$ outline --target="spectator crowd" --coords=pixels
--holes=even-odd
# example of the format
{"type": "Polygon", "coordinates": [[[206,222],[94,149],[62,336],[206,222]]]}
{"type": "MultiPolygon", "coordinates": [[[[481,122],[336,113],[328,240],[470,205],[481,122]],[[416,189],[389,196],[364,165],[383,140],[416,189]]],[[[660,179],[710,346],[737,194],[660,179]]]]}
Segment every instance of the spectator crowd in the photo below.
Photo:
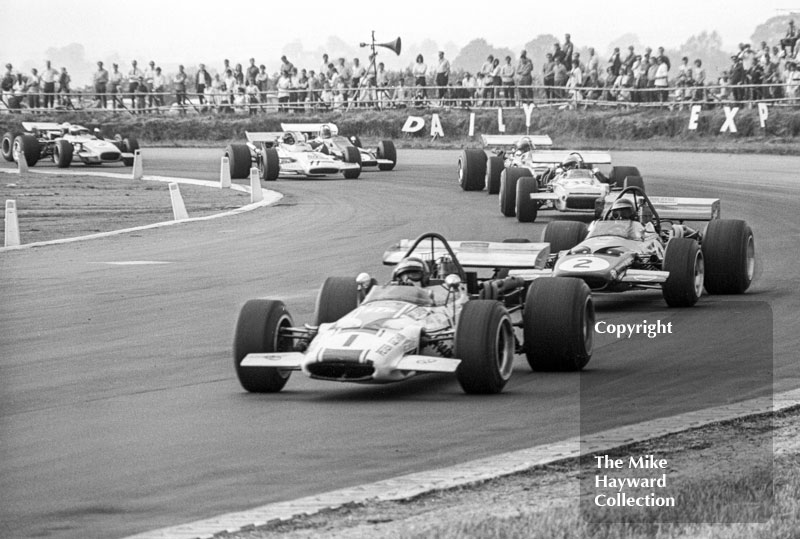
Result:
{"type": "MultiPolygon", "coordinates": [[[[534,101],[569,106],[601,101],[663,105],[695,101],[743,102],[770,99],[796,103],[800,96],[800,34],[791,20],[786,34],[771,46],[762,41],[757,51],[744,42],[718,80],[710,80],[702,59],[683,56],[676,66],[660,46],[655,53],[647,46],[640,54],[632,44],[624,54],[617,47],[607,60],[599,58],[593,47],[583,59],[567,33],[562,44],[556,41],[538,71],[524,49],[517,58],[490,55],[474,75],[468,71],[454,75],[443,50],[429,66],[420,53],[411,67],[403,72],[390,72],[372,55],[364,65],[359,59],[333,58],[323,53],[317,69],[299,68],[283,55],[278,73],[268,74],[265,66],[250,58],[247,67],[225,59],[219,69],[210,72],[203,63],[189,74],[181,64],[177,72],[168,76],[151,60],[143,70],[135,59],[124,72],[116,62],[107,70],[103,62],[97,62],[89,95],[95,108],[125,109],[132,112],[162,111],[168,104],[182,114],[192,108],[200,112],[248,111],[251,115],[267,109],[294,111],[363,107],[392,108],[434,106],[513,107],[534,101]]],[[[35,67],[27,74],[17,71],[8,62],[1,83],[3,104],[12,111],[26,106],[31,109],[75,108],[76,93],[71,90],[71,78],[66,66],[56,70],[48,60],[40,73],[35,67]]]]}

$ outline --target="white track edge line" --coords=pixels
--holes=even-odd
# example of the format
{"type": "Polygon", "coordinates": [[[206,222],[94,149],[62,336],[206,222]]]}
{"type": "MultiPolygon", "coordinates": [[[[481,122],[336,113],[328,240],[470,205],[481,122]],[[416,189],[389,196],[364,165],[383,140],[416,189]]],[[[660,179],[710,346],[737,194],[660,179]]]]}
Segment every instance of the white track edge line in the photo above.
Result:
{"type": "MultiPolygon", "coordinates": [[[[35,247],[69,243],[113,236],[138,231],[186,223],[209,220],[238,214],[274,204],[283,198],[282,194],[275,191],[265,189],[263,201],[248,204],[236,209],[210,215],[179,220],[173,220],[88,235],[37,242],[8,247],[0,247],[0,253],[8,251],[25,249],[35,247]]],[[[219,182],[176,177],[144,175],[141,181],[174,182],[217,189],[221,189],[219,182]]],[[[132,180],[131,174],[127,174],[93,171],[80,172],[73,171],[30,170],[28,171],[40,174],[60,174],[78,176],[92,176],[132,180]]],[[[230,189],[251,195],[251,187],[238,184],[231,184],[230,189]]],[[[15,169],[4,169],[0,168],[0,172],[14,174],[19,172],[15,169]]]]}
{"type": "Polygon", "coordinates": [[[535,467],[601,451],[605,451],[696,428],[749,416],[775,412],[800,406],[800,388],[774,395],[643,422],[582,437],[573,437],[563,441],[506,453],[436,470],[409,474],[368,484],[346,488],[284,502],[273,503],[243,511],[229,513],[198,521],[137,534],[124,539],[173,539],[177,537],[199,539],[211,538],[220,533],[242,532],[270,523],[290,520],[298,516],[311,515],[352,503],[406,500],[429,492],[476,484],[492,479],[525,471],[535,467]]]}

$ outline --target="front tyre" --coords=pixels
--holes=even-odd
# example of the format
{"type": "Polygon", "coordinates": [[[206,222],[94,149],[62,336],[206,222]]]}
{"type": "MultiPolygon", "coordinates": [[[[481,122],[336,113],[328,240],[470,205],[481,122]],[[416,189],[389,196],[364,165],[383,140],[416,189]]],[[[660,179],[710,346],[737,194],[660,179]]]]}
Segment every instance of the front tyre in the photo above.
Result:
{"type": "Polygon", "coordinates": [[[329,277],[325,281],[320,289],[316,300],[315,315],[315,325],[335,322],[353,310],[358,306],[358,286],[355,278],[347,277],[329,277]]]}
{"type": "Polygon", "coordinates": [[[500,193],[500,178],[505,166],[504,158],[497,156],[492,156],[488,158],[486,165],[486,171],[485,182],[488,194],[492,195],[500,193]]]}
{"type": "Polygon", "coordinates": [[[514,217],[516,214],[516,188],[518,180],[523,177],[532,175],[527,168],[517,167],[510,167],[504,169],[501,174],[500,180],[499,203],[501,213],[507,217],[514,217]]]}
{"type": "Polygon", "coordinates": [[[516,207],[515,211],[518,222],[534,222],[538,215],[539,201],[531,199],[531,194],[538,192],[538,184],[536,179],[530,176],[525,176],[518,179],[516,190],[516,207]]]}
{"type": "Polygon", "coordinates": [[[702,293],[704,282],[704,260],[702,251],[694,239],[684,238],[673,238],[667,244],[664,256],[663,270],[669,272],[669,276],[662,286],[662,294],[667,304],[671,307],[689,307],[695,305],[702,293]]]}
{"type": "Polygon", "coordinates": [[[38,161],[41,155],[41,151],[39,141],[35,136],[22,134],[16,137],[13,142],[12,151],[15,158],[24,158],[29,167],[34,166],[38,161]]]}
{"type": "Polygon", "coordinates": [[[710,294],[742,294],[748,289],[753,279],[755,270],[755,257],[754,236],[752,231],[745,221],[739,220],[711,220],[707,228],[703,239],[702,248],[705,264],[705,289],[710,294]]]}
{"type": "Polygon", "coordinates": [[[1,146],[2,150],[2,156],[5,160],[10,162],[14,162],[13,145],[14,141],[16,137],[22,134],[18,132],[6,132],[2,138],[2,142],[1,146]]]}
{"type": "Polygon", "coordinates": [[[261,160],[261,170],[260,168],[261,179],[265,181],[276,181],[280,172],[280,159],[277,150],[274,148],[266,148],[262,151],[261,160]]]}
{"type": "Polygon", "coordinates": [[[235,143],[227,146],[225,151],[225,155],[229,160],[229,167],[231,179],[244,179],[249,177],[249,173],[252,162],[251,152],[249,147],[245,144],[235,143]]]}
{"type": "Polygon", "coordinates": [[[591,358],[593,350],[593,336],[595,320],[594,304],[588,286],[580,279],[559,277],[535,279],[530,285],[526,298],[523,313],[523,329],[525,354],[530,367],[535,371],[577,371],[583,369],[591,358]]]}
{"type": "Polygon", "coordinates": [[[461,362],[456,372],[457,378],[463,390],[470,394],[495,394],[501,392],[512,375],[514,354],[514,338],[512,326],[507,311],[500,302],[492,300],[472,300],[464,305],[456,328],[454,354],[461,362]]]}
{"type": "Polygon", "coordinates": [[[53,151],[53,160],[58,168],[68,168],[71,164],[73,156],[73,152],[74,148],[72,144],[65,140],[61,139],[56,141],[53,151]]]}
{"type": "Polygon", "coordinates": [[[292,319],[283,302],[274,300],[255,299],[245,303],[241,310],[236,326],[234,342],[234,363],[238,379],[243,388],[249,392],[264,393],[278,392],[284,387],[291,374],[290,370],[271,367],[242,367],[241,363],[249,353],[265,353],[291,351],[292,339],[281,335],[281,330],[292,326],[292,319]]]}
{"type": "Polygon", "coordinates": [[[380,171],[387,171],[391,170],[395,167],[397,160],[397,153],[393,141],[387,140],[380,142],[377,149],[377,158],[384,159],[391,161],[391,164],[379,164],[378,167],[380,171]]]}
{"type": "Polygon", "coordinates": [[[577,221],[551,221],[546,226],[542,234],[542,243],[550,243],[550,252],[554,254],[564,250],[571,249],[580,243],[586,238],[588,230],[585,223],[577,221]]]}

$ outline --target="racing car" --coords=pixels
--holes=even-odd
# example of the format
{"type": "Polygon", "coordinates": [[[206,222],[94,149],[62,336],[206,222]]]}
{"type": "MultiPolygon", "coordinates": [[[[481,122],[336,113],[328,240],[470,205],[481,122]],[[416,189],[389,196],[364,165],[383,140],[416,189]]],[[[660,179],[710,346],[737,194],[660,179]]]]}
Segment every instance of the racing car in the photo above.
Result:
{"type": "Polygon", "coordinates": [[[551,276],[580,278],[595,292],[622,292],[630,290],[659,289],[669,307],[690,307],[698,301],[704,288],[709,294],[742,294],[748,289],[753,279],[755,264],[754,234],[744,220],[720,219],[720,200],[711,198],[649,197],[639,186],[631,186],[606,198],[602,217],[589,225],[575,221],[555,221],[548,223],[543,233],[542,241],[549,244],[552,252],[547,267],[551,276]],[[709,221],[704,231],[695,230],[684,224],[685,221],[709,221]]]}
{"type": "Polygon", "coordinates": [[[608,177],[604,175],[598,166],[611,164],[611,155],[605,152],[581,152],[535,151],[529,153],[526,162],[504,170],[501,177],[499,199],[501,213],[508,217],[516,215],[519,222],[535,222],[540,209],[551,209],[563,212],[591,210],[598,216],[597,208],[613,189],[621,189],[628,186],[637,186],[643,189],[644,183],[638,168],[631,166],[613,166],[608,177]]]}
{"type": "Polygon", "coordinates": [[[132,137],[124,138],[120,135],[115,135],[114,139],[108,140],[101,136],[98,128],[92,131],[85,127],[68,123],[22,122],[23,132],[7,132],[2,137],[2,155],[5,160],[16,162],[23,155],[28,166],[33,166],[41,159],[49,158],[60,168],[67,168],[76,160],[88,165],[122,162],[126,166],[132,166],[134,162],[134,152],[139,149],[138,141],[132,137]]]}
{"type": "Polygon", "coordinates": [[[499,194],[501,172],[507,167],[521,166],[527,159],[528,154],[537,148],[552,146],[552,141],[548,135],[481,135],[482,145],[493,155],[488,157],[485,149],[463,149],[458,161],[458,180],[462,189],[466,191],[479,191],[485,188],[489,194],[499,194]]]}
{"type": "Polygon", "coordinates": [[[241,386],[249,392],[278,392],[284,387],[292,371],[301,371],[311,378],[331,381],[376,384],[401,381],[424,373],[454,373],[465,393],[491,394],[500,392],[511,377],[515,353],[524,353],[533,370],[573,371],[582,369],[591,358],[594,309],[589,289],[581,280],[570,278],[537,279],[525,277],[525,271],[543,269],[550,251],[546,244],[466,241],[450,242],[438,233],[426,233],[414,240],[403,240],[384,252],[383,263],[395,266],[391,282],[381,286],[367,272],[354,277],[329,277],[318,292],[314,323],[297,327],[282,300],[256,299],[247,301],[240,312],[236,326],[233,351],[235,369],[241,386]]]}
{"type": "Polygon", "coordinates": [[[365,148],[357,134],[346,137],[339,136],[338,127],[332,123],[281,124],[281,128],[285,131],[295,131],[300,132],[315,146],[322,152],[328,152],[336,158],[348,161],[345,148],[353,146],[358,150],[361,167],[377,167],[382,171],[389,171],[395,167],[397,159],[396,149],[393,142],[389,140],[380,141],[376,148],[365,148]]]}
{"type": "Polygon", "coordinates": [[[336,158],[324,144],[311,144],[301,131],[286,131],[284,132],[246,132],[247,143],[236,143],[228,145],[224,154],[229,160],[229,171],[232,179],[240,179],[249,177],[250,168],[254,166],[258,168],[261,180],[274,181],[280,176],[292,175],[310,177],[323,177],[340,173],[347,179],[357,179],[362,171],[359,150],[349,143],[342,148],[341,158],[336,158]]]}

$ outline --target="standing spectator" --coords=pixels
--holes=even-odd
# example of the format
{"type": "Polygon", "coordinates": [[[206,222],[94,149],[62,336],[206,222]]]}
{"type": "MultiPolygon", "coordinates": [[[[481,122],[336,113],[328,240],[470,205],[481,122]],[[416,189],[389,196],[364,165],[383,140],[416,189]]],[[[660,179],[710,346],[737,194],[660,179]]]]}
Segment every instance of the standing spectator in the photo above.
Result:
{"type": "Polygon", "coordinates": [[[148,101],[148,107],[154,107],[154,100],[153,91],[154,87],[153,83],[156,72],[155,69],[156,69],[155,62],[151,60],[148,65],[148,68],[144,70],[144,82],[147,87],[148,101]]]}
{"type": "Polygon", "coordinates": [[[465,91],[465,95],[467,100],[465,104],[467,107],[471,107],[475,102],[476,93],[478,85],[477,79],[469,72],[467,72],[464,78],[461,82],[463,87],[465,91]]]}
{"type": "Polygon", "coordinates": [[[628,67],[633,67],[633,64],[636,58],[635,50],[633,45],[628,46],[628,53],[625,59],[622,61],[622,65],[628,67]]]}
{"type": "Polygon", "coordinates": [[[255,80],[248,77],[248,81],[246,86],[245,91],[247,98],[249,115],[256,115],[257,111],[258,97],[259,92],[255,80]]]}
{"type": "Polygon", "coordinates": [[[342,106],[346,106],[346,102],[348,98],[349,89],[354,86],[352,69],[347,65],[344,57],[339,57],[336,69],[338,76],[334,89],[339,92],[334,92],[335,96],[340,96],[342,104],[342,106]]]}
{"type": "Polygon", "coordinates": [[[734,63],[730,73],[730,79],[729,83],[732,88],[733,98],[735,102],[740,103],[745,99],[745,92],[743,86],[746,82],[746,75],[742,59],[739,55],[731,57],[734,63]]]}
{"type": "Polygon", "coordinates": [[[532,87],[533,81],[532,77],[533,65],[532,61],[527,56],[527,50],[521,50],[520,57],[517,65],[516,72],[518,79],[520,100],[523,102],[528,103],[532,101],[532,87]]]}
{"type": "Polygon", "coordinates": [[[281,73],[291,76],[292,69],[294,68],[294,65],[289,61],[285,55],[281,55],[281,73]]]}
{"type": "Polygon", "coordinates": [[[650,47],[646,47],[645,50],[643,57],[644,60],[648,66],[652,63],[650,61],[651,59],[652,54],[652,50],[650,47]]]}
{"type": "Polygon", "coordinates": [[[494,97],[494,101],[492,104],[495,106],[502,106],[502,98],[504,95],[502,81],[500,59],[496,57],[493,62],[492,77],[492,84],[494,97]]]}
{"type": "Polygon", "coordinates": [[[103,67],[104,65],[102,61],[98,61],[97,64],[98,68],[93,77],[95,95],[95,99],[98,106],[104,109],[107,108],[107,98],[106,94],[109,77],[108,71],[103,67]]]}
{"type": "Polygon", "coordinates": [[[29,108],[34,109],[38,109],[40,105],[41,79],[36,68],[33,68],[28,78],[26,85],[29,108]]]}
{"type": "Polygon", "coordinates": [[[492,73],[494,69],[494,56],[490,54],[482,65],[479,73],[483,74],[483,79],[478,81],[480,86],[482,87],[480,95],[482,96],[485,101],[482,101],[482,105],[490,105],[490,100],[493,94],[493,90],[492,86],[493,80],[492,73]]]}
{"type": "Polygon", "coordinates": [[[564,63],[567,71],[571,71],[573,66],[572,64],[574,52],[574,46],[571,40],[571,36],[567,33],[565,36],[565,42],[562,48],[564,55],[564,63]]]}
{"type": "Polygon", "coordinates": [[[781,47],[785,54],[790,56],[793,55],[793,51],[800,36],[795,28],[795,24],[794,20],[790,20],[788,28],[786,34],[784,38],[780,40],[781,47]]]}
{"type": "Polygon", "coordinates": [[[198,70],[195,75],[195,87],[199,104],[202,105],[205,103],[205,92],[206,88],[211,86],[212,82],[211,76],[206,69],[204,64],[201,63],[198,70]]]}
{"type": "Polygon", "coordinates": [[[245,82],[245,73],[244,75],[242,64],[237,63],[233,71],[233,75],[236,81],[237,87],[244,88],[245,82]]]}
{"type": "Polygon", "coordinates": [[[510,107],[515,106],[515,83],[514,79],[516,72],[516,68],[511,64],[512,60],[511,56],[505,56],[505,64],[501,67],[500,72],[501,80],[506,100],[505,101],[505,106],[510,107]]]}
{"type": "Polygon", "coordinates": [[[248,84],[256,85],[256,78],[259,72],[259,69],[255,62],[255,58],[250,58],[249,62],[250,64],[247,70],[246,75],[248,84]]]}
{"type": "MultiPolygon", "coordinates": [[[[765,70],[764,82],[770,85],[768,92],[770,97],[774,99],[781,99],[784,95],[782,84],[781,75],[778,61],[773,61],[770,56],[767,56],[767,66],[765,70]]],[[[787,64],[787,70],[788,68],[788,62],[787,64]]]]}
{"type": "Polygon", "coordinates": [[[326,52],[322,56],[322,62],[320,66],[319,73],[326,74],[330,63],[329,56],[326,52]]]}
{"type": "Polygon", "coordinates": [[[608,101],[612,101],[616,100],[616,96],[614,92],[614,88],[616,81],[617,77],[613,76],[613,69],[611,65],[606,68],[605,78],[601,81],[604,87],[603,98],[608,101]]]}
{"type": "Polygon", "coordinates": [[[553,96],[553,88],[555,85],[555,62],[551,53],[547,53],[544,65],[543,66],[543,83],[545,87],[545,97],[548,102],[553,96]]]}
{"type": "Polygon", "coordinates": [[[564,62],[560,57],[556,62],[554,74],[555,96],[558,99],[563,99],[565,96],[565,89],[569,75],[564,62]]]}
{"type": "Polygon", "coordinates": [[[0,83],[0,89],[3,92],[11,92],[16,79],[12,64],[8,62],[5,66],[6,70],[0,83]]]}
{"type": "Polygon", "coordinates": [[[666,65],[666,68],[668,72],[671,68],[671,63],[669,59],[664,53],[664,48],[662,47],[658,47],[658,56],[656,57],[657,61],[663,60],[666,65]]]}
{"type": "Polygon", "coordinates": [[[590,47],[588,50],[589,54],[589,57],[586,64],[586,76],[589,81],[598,81],[600,73],[599,70],[599,59],[595,52],[594,48],[590,47]]]}
{"type": "MultiPolygon", "coordinates": [[[[233,105],[235,98],[237,88],[237,84],[232,69],[227,69],[222,80],[225,96],[223,104],[233,105]]],[[[233,111],[233,107],[222,107],[222,111],[229,112],[233,111]]]]}
{"type": "Polygon", "coordinates": [[[375,78],[376,87],[377,87],[378,106],[384,109],[392,97],[387,89],[389,82],[388,74],[385,69],[385,66],[383,62],[378,62],[375,78]]]}
{"type": "Polygon", "coordinates": [[[313,69],[308,72],[307,93],[306,100],[311,110],[317,110],[317,104],[319,103],[321,86],[319,79],[313,69]]]}
{"type": "Polygon", "coordinates": [[[51,66],[51,61],[47,59],[45,69],[42,74],[42,78],[44,98],[44,108],[53,108],[55,104],[55,84],[58,77],[58,71],[51,66]]]}
{"type": "Polygon", "coordinates": [[[668,101],[667,89],[668,83],[668,69],[666,58],[660,55],[656,60],[658,62],[655,75],[654,86],[658,89],[657,94],[657,99],[662,103],[668,101]]]}
{"type": "Polygon", "coordinates": [[[366,95],[359,95],[359,90],[363,87],[367,87],[367,80],[365,79],[366,73],[366,69],[360,64],[360,60],[357,58],[353,58],[352,69],[352,78],[351,83],[352,91],[349,98],[355,103],[366,100],[366,95]]]}
{"type": "Polygon", "coordinates": [[[224,89],[224,84],[219,74],[215,74],[211,84],[206,87],[204,91],[208,97],[207,101],[211,104],[213,110],[217,111],[221,111],[221,105],[223,101],[224,89]]]}
{"type": "Polygon", "coordinates": [[[12,95],[9,101],[9,108],[14,109],[20,109],[27,92],[27,80],[22,73],[16,73],[15,76],[11,91],[12,95]]]}
{"type": "Polygon", "coordinates": [[[256,76],[256,84],[258,88],[259,92],[259,101],[262,105],[267,102],[267,94],[269,82],[269,75],[266,71],[266,68],[264,64],[259,65],[259,72],[256,76]]]}
{"type": "Polygon", "coordinates": [[[480,107],[484,106],[488,97],[489,90],[487,85],[486,78],[483,72],[479,71],[476,76],[476,85],[475,94],[476,98],[475,102],[475,106],[480,107]]]}
{"type": "Polygon", "coordinates": [[[123,88],[124,78],[123,74],[119,71],[119,67],[117,63],[112,63],[112,72],[109,73],[108,94],[111,96],[112,108],[116,109],[118,104],[125,109],[124,105],[120,99],[119,95],[123,88]]]}
{"type": "Polygon", "coordinates": [[[694,95],[694,99],[701,101],[707,100],[705,95],[706,73],[705,69],[702,65],[702,61],[699,59],[695,59],[694,66],[691,71],[691,77],[692,83],[696,89],[694,95]]]}
{"type": "Polygon", "coordinates": [[[681,60],[681,64],[678,68],[678,73],[675,82],[676,88],[676,100],[687,100],[691,98],[692,90],[689,88],[693,86],[691,68],[688,63],[689,59],[685,55],[681,60]]]}
{"type": "Polygon", "coordinates": [[[179,65],[178,72],[174,77],[173,81],[176,95],[176,102],[182,115],[186,113],[185,108],[187,101],[187,93],[186,86],[187,76],[184,70],[184,65],[179,65]]]}
{"type": "Polygon", "coordinates": [[[648,85],[647,73],[648,71],[648,66],[641,55],[636,55],[633,65],[632,64],[633,86],[635,89],[632,93],[632,102],[642,102],[647,100],[647,96],[644,91],[648,85]]]}
{"type": "Polygon", "coordinates": [[[658,64],[656,58],[650,55],[648,62],[647,71],[647,85],[648,91],[646,95],[645,101],[650,102],[658,101],[658,96],[655,90],[656,86],[655,82],[658,69],[658,64]]]}
{"type": "Polygon", "coordinates": [[[223,77],[224,77],[228,70],[229,70],[233,71],[233,67],[230,64],[230,63],[229,59],[224,59],[223,62],[223,66],[220,72],[222,78],[223,77]]]}
{"type": "Polygon", "coordinates": [[[560,44],[557,41],[553,46],[554,50],[553,55],[553,61],[557,63],[560,59],[564,64],[564,53],[561,48],[560,44]]]}
{"type": "Polygon", "coordinates": [[[619,76],[622,63],[620,59],[620,54],[619,47],[615,47],[611,57],[609,58],[608,63],[611,68],[611,75],[615,78],[619,76]]]}
{"type": "Polygon", "coordinates": [[[291,72],[287,73],[282,70],[276,84],[277,88],[278,104],[278,110],[283,112],[288,111],[288,105],[290,100],[291,82],[291,72]]]}
{"type": "Polygon", "coordinates": [[[443,106],[446,94],[447,96],[450,71],[450,62],[445,58],[445,54],[443,51],[439,51],[438,56],[438,62],[436,70],[436,86],[438,86],[438,97],[441,102],[443,106]]]}
{"type": "MultiPolygon", "coordinates": [[[[308,76],[306,69],[301,69],[299,74],[296,78],[295,89],[296,93],[296,97],[295,101],[298,103],[296,110],[300,111],[304,109],[308,100],[308,89],[309,85],[308,76]]],[[[295,68],[294,72],[296,75],[297,71],[295,68]]]]}
{"type": "Polygon", "coordinates": [[[416,88],[415,93],[417,100],[414,106],[419,107],[423,106],[426,95],[425,94],[426,80],[427,66],[424,62],[423,54],[418,54],[416,58],[414,66],[412,68],[412,74],[414,78],[416,88]]]}
{"type": "Polygon", "coordinates": [[[59,105],[66,107],[73,106],[69,95],[70,93],[70,88],[71,78],[67,71],[67,67],[62,67],[61,72],[59,76],[59,105]]]}
{"type": "Polygon", "coordinates": [[[755,101],[762,100],[762,89],[761,85],[763,84],[764,72],[763,66],[759,61],[754,61],[753,65],[747,74],[748,84],[754,85],[750,89],[750,99],[755,101]]]}
{"type": "Polygon", "coordinates": [[[580,89],[583,85],[583,74],[578,53],[574,53],[572,63],[571,61],[572,68],[569,72],[568,80],[566,85],[569,89],[570,96],[575,102],[579,101],[582,97],[580,89]]]}
{"type": "Polygon", "coordinates": [[[786,96],[790,104],[796,104],[798,99],[800,96],[800,72],[796,63],[792,61],[786,64],[786,70],[784,74],[786,87],[786,96]]]}
{"type": "Polygon", "coordinates": [[[138,81],[136,88],[136,108],[139,112],[139,114],[144,114],[145,110],[148,107],[147,102],[148,94],[150,90],[146,81],[144,75],[140,75],[138,81]]]}
{"type": "Polygon", "coordinates": [[[166,82],[166,77],[162,75],[162,71],[160,67],[156,67],[153,75],[152,84],[152,94],[151,103],[157,107],[162,107],[165,103],[166,82]]]}

